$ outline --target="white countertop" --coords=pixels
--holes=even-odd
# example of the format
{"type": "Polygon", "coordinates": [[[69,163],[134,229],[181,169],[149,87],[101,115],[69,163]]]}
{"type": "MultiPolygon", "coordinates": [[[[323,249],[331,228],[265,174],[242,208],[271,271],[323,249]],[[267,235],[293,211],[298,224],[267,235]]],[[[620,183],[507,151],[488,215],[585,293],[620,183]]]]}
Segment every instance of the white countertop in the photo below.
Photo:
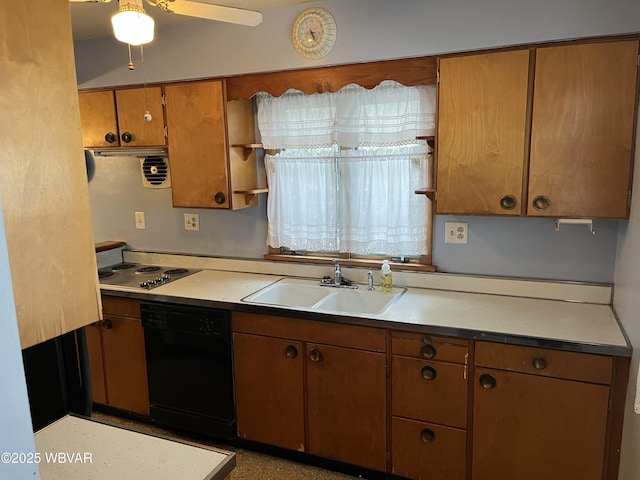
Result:
{"type": "MultiPolygon", "coordinates": [[[[386,313],[380,316],[348,315],[357,319],[367,319],[391,323],[390,328],[418,329],[432,327],[446,333],[462,330],[478,338],[496,339],[503,335],[578,344],[590,347],[609,349],[618,354],[632,354],[629,345],[610,305],[527,298],[480,293],[470,293],[410,287],[386,313]]],[[[190,276],[142,293],[168,301],[173,297],[179,298],[247,305],[241,299],[284,277],[283,276],[211,270],[203,270],[190,276]]],[[[102,290],[131,292],[133,289],[103,285],[102,290]]],[[[294,308],[277,307],[287,310],[302,310],[294,308]]]]}
{"type": "Polygon", "coordinates": [[[40,455],[39,464],[40,476],[42,480],[174,480],[223,480],[235,465],[235,454],[219,450],[171,440],[132,431],[79,417],[66,416],[35,433],[36,452],[40,455]]]}

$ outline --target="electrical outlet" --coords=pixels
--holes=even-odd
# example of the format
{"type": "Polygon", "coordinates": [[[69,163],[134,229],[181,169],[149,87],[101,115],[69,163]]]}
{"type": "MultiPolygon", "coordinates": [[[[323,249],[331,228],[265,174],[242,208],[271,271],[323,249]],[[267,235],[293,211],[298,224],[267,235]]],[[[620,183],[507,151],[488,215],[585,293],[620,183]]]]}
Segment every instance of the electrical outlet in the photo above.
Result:
{"type": "Polygon", "coordinates": [[[461,222],[445,222],[445,243],[462,244],[467,244],[468,240],[468,224],[461,222]]]}
{"type": "Polygon", "coordinates": [[[198,231],[199,231],[199,215],[197,214],[189,213],[185,213],[184,216],[184,226],[185,230],[198,231]]]}
{"type": "Polygon", "coordinates": [[[145,216],[144,212],[135,212],[135,221],[136,229],[145,229],[146,227],[145,220],[145,216]]]}

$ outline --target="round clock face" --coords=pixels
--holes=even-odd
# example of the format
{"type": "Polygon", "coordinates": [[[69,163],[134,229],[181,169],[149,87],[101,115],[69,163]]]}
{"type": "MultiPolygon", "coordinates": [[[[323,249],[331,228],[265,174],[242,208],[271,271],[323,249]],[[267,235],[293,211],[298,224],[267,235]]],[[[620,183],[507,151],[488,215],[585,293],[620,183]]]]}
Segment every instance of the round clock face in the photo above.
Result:
{"type": "Polygon", "coordinates": [[[292,41],[297,52],[305,58],[315,59],[323,57],[329,53],[335,43],[337,31],[335,21],[329,12],[321,8],[309,8],[301,13],[296,20],[293,27],[292,36],[292,41]]]}

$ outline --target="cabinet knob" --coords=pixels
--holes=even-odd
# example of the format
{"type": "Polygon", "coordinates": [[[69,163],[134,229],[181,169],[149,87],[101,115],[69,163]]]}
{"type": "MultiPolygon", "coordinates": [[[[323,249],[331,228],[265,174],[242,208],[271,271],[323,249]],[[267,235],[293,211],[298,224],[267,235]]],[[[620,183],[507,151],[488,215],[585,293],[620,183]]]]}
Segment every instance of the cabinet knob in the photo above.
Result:
{"type": "Polygon", "coordinates": [[[321,362],[323,358],[323,356],[322,352],[314,348],[310,349],[309,358],[312,362],[321,362]]]}
{"type": "Polygon", "coordinates": [[[435,379],[437,375],[437,371],[433,367],[429,366],[424,366],[421,370],[422,377],[426,380],[433,380],[435,379]]]}
{"type": "Polygon", "coordinates": [[[421,440],[425,443],[431,443],[435,441],[435,434],[432,430],[428,429],[423,429],[420,434],[421,438],[421,440]]]}
{"type": "Polygon", "coordinates": [[[110,144],[114,143],[115,142],[117,137],[116,136],[113,132],[108,132],[104,137],[106,142],[110,144]]]}
{"type": "Polygon", "coordinates": [[[297,357],[298,355],[298,351],[296,347],[292,345],[290,345],[286,347],[285,352],[286,357],[289,358],[293,359],[297,357]]]}
{"type": "Polygon", "coordinates": [[[500,200],[500,207],[505,210],[511,210],[515,209],[518,203],[516,197],[513,195],[504,195],[500,200]]]}
{"type": "Polygon", "coordinates": [[[214,197],[214,201],[218,204],[224,204],[226,200],[226,195],[222,192],[217,192],[214,197]]]}
{"type": "Polygon", "coordinates": [[[485,389],[493,389],[496,385],[496,380],[492,375],[488,374],[482,374],[479,379],[480,385],[485,389]]]}
{"type": "Polygon", "coordinates": [[[535,358],[533,361],[533,365],[536,370],[543,370],[546,368],[547,364],[544,358],[535,358]]]}
{"type": "Polygon", "coordinates": [[[130,143],[132,140],[132,134],[129,132],[123,132],[121,136],[122,141],[126,143],[130,143]]]}
{"type": "Polygon", "coordinates": [[[549,198],[543,195],[539,195],[534,198],[532,202],[532,206],[537,210],[540,211],[544,211],[548,209],[550,205],[551,202],[549,198]]]}
{"type": "Polygon", "coordinates": [[[113,328],[113,326],[111,320],[107,319],[106,319],[102,321],[102,328],[106,329],[108,330],[113,328]]]}
{"type": "Polygon", "coordinates": [[[421,349],[421,354],[424,358],[429,359],[433,358],[436,356],[437,352],[436,348],[433,345],[429,344],[425,344],[421,349]]]}

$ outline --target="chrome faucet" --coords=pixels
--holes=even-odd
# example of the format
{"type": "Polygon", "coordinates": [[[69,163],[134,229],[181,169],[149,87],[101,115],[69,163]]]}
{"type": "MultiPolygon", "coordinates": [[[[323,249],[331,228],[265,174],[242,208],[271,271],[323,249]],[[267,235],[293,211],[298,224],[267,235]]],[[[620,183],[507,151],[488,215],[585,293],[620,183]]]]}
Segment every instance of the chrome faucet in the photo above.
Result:
{"type": "Polygon", "coordinates": [[[373,285],[373,275],[372,271],[368,271],[367,277],[368,289],[370,291],[376,290],[375,289],[373,285]]]}
{"type": "Polygon", "coordinates": [[[334,261],[334,285],[339,286],[342,284],[342,274],[340,265],[338,260],[334,258],[333,263],[334,261]]]}

